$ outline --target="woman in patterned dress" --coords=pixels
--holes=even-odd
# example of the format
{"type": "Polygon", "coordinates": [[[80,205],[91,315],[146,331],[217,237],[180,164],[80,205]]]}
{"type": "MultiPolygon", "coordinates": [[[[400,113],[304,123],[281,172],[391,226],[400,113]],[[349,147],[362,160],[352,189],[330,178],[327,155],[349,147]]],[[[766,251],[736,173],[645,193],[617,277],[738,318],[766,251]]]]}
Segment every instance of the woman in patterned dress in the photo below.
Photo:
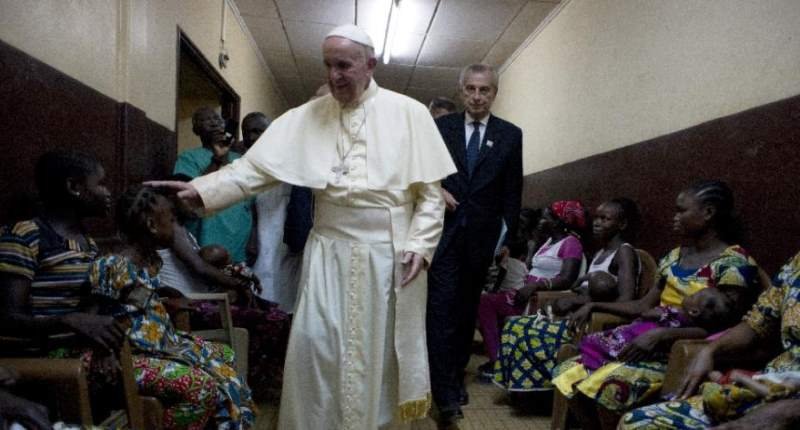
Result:
{"type": "Polygon", "coordinates": [[[160,281],[157,275],[161,265],[157,249],[172,242],[174,234],[174,217],[171,205],[165,197],[146,187],[136,187],[122,196],[117,205],[117,224],[125,240],[125,245],[118,253],[99,258],[91,267],[89,279],[96,308],[99,313],[112,315],[128,327],[127,334],[134,351],[134,368],[136,381],[141,393],[159,398],[165,406],[163,421],[167,429],[204,429],[211,419],[218,429],[242,429],[251,427],[255,418],[249,388],[235,372],[233,352],[229,347],[209,342],[174,329],[159,294],[160,281]]]}
{"type": "Polygon", "coordinates": [[[724,360],[735,365],[743,357],[749,357],[752,350],[763,350],[779,336],[782,352],[770,361],[761,373],[772,374],[788,374],[785,372],[800,372],[800,252],[783,267],[771,286],[764,292],[742,322],[721,337],[702,349],[690,367],[678,395],[679,400],[661,403],[634,410],[623,417],[619,428],[626,430],[702,429],[714,426],[719,429],[751,429],[772,430],[796,428],[800,422],[800,393],[797,389],[775,390],[765,397],[757,395],[746,387],[707,382],[701,386],[701,395],[689,397],[715,366],[715,360],[724,360]]]}
{"type": "MultiPolygon", "coordinates": [[[[611,303],[588,303],[573,315],[573,322],[581,325],[593,311],[606,312],[634,319],[655,306],[680,306],[684,298],[704,288],[723,288],[733,303],[743,304],[757,292],[758,267],[742,247],[733,244],[740,230],[734,214],[733,195],[726,183],[718,181],[703,181],[692,186],[678,195],[673,229],[682,236],[682,245],[668,253],[660,262],[655,287],[639,300],[611,303]]],[[[615,426],[620,414],[649,400],[660,391],[666,368],[666,358],[658,352],[667,350],[678,339],[706,337],[709,333],[697,328],[664,328],[649,332],[635,339],[620,355],[620,361],[609,363],[589,373],[576,357],[557,366],[554,370],[554,385],[570,399],[570,408],[586,429],[615,426]]]]}

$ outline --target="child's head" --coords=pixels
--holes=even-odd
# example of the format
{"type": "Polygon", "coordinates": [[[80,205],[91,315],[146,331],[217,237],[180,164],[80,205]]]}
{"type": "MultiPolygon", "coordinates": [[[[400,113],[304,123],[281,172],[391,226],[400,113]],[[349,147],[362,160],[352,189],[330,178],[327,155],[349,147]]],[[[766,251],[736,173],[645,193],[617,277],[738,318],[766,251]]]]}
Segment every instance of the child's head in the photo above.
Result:
{"type": "MultiPolygon", "coordinates": [[[[180,225],[184,225],[189,221],[198,219],[199,217],[197,213],[184,199],[178,198],[174,190],[164,188],[160,188],[156,191],[168,198],[173,208],[177,220],[180,225]]],[[[183,174],[173,174],[168,177],[167,180],[174,181],[188,182],[192,180],[192,178],[183,174]]]]}
{"type": "Polygon", "coordinates": [[[514,259],[523,260],[527,257],[528,249],[528,244],[527,240],[518,239],[510,242],[509,245],[509,256],[514,259]]]}
{"type": "Polygon", "coordinates": [[[601,204],[596,210],[595,216],[593,220],[593,237],[601,244],[607,243],[618,235],[627,241],[631,241],[635,235],[635,231],[639,220],[639,213],[638,208],[635,202],[627,198],[615,198],[601,204]]]}
{"type": "Polygon", "coordinates": [[[118,199],[116,210],[116,219],[117,227],[129,242],[135,242],[148,245],[157,248],[171,247],[174,237],[174,231],[175,217],[172,206],[168,199],[159,193],[155,188],[138,185],[131,188],[118,199]]]}
{"type": "Polygon", "coordinates": [[[596,271],[588,274],[588,283],[589,295],[592,302],[611,302],[617,299],[618,293],[617,282],[611,274],[603,271],[596,271]]]}
{"type": "Polygon", "coordinates": [[[35,176],[37,188],[44,204],[51,208],[73,208],[82,216],[104,216],[109,213],[111,206],[111,195],[105,184],[105,171],[99,162],[91,156],[75,151],[68,151],[58,150],[45,153],[38,160],[35,167],[35,176]]]}
{"type": "Polygon", "coordinates": [[[535,239],[538,232],[538,225],[544,210],[525,207],[520,210],[518,229],[517,227],[517,234],[519,239],[526,240],[535,239]]]}
{"type": "Polygon", "coordinates": [[[719,288],[705,288],[687,297],[683,300],[682,307],[684,312],[692,321],[696,326],[715,332],[731,326],[734,324],[738,316],[735,311],[736,308],[729,295],[719,288]]]}
{"type": "Polygon", "coordinates": [[[199,256],[206,262],[215,267],[221,269],[230,264],[231,264],[231,257],[228,251],[223,246],[214,244],[202,247],[199,252],[199,256]]]}

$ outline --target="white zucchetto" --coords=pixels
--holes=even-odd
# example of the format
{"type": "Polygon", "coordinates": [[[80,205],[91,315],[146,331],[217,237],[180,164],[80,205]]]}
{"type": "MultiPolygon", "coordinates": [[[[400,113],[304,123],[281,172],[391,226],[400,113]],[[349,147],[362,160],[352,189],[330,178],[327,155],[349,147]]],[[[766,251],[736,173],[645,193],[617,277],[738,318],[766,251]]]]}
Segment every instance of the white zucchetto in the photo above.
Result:
{"type": "Polygon", "coordinates": [[[366,31],[355,25],[349,24],[336,27],[324,37],[326,39],[330,37],[342,37],[363,45],[370,47],[374,49],[373,41],[366,31]]]}

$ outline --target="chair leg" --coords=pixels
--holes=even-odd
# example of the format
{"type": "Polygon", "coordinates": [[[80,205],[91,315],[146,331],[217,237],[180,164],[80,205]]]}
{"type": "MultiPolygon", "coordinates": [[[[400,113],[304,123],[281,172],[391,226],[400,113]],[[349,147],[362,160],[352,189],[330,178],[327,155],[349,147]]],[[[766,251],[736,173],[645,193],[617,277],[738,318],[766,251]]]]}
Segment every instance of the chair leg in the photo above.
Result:
{"type": "Polygon", "coordinates": [[[551,430],[567,430],[569,413],[568,400],[558,389],[555,388],[553,396],[551,430]]]}
{"type": "Polygon", "coordinates": [[[615,430],[617,427],[622,415],[616,412],[609,410],[604,407],[597,405],[597,411],[598,415],[600,424],[603,430],[615,430]]]}
{"type": "Polygon", "coordinates": [[[127,341],[123,343],[119,357],[120,364],[122,372],[122,379],[129,426],[133,430],[145,430],[144,413],[141,400],[138,391],[138,387],[135,382],[132,351],[129,343],[127,341]]]}
{"type": "Polygon", "coordinates": [[[81,418],[81,423],[85,426],[93,426],[93,420],[91,408],[91,404],[89,390],[87,379],[84,376],[77,381],[78,388],[77,390],[77,402],[79,405],[79,411],[81,418]]]}

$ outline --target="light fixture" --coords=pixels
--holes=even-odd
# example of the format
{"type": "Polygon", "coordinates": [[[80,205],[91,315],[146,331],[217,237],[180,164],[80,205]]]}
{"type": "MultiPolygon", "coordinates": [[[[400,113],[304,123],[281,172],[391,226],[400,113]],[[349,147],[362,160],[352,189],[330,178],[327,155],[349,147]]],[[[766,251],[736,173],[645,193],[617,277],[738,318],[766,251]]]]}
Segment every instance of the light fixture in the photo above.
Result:
{"type": "Polygon", "coordinates": [[[392,2],[389,14],[383,48],[383,63],[386,64],[390,63],[392,49],[395,42],[397,28],[401,20],[401,0],[389,0],[392,2]]]}

